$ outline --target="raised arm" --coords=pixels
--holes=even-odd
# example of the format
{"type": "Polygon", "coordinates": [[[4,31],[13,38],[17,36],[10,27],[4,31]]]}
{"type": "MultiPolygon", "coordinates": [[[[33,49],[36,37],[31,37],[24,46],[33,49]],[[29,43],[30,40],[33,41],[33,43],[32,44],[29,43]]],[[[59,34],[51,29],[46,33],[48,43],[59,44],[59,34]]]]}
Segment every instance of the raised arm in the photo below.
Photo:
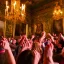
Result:
{"type": "Polygon", "coordinates": [[[9,64],[16,64],[15,60],[10,47],[8,42],[6,38],[4,38],[2,45],[5,50],[5,51],[7,55],[9,64]]]}
{"type": "Polygon", "coordinates": [[[40,38],[40,42],[41,44],[43,40],[46,36],[46,32],[44,30],[42,33],[42,37],[40,38]]]}
{"type": "Polygon", "coordinates": [[[60,33],[60,37],[64,40],[64,36],[60,33]]]}
{"type": "Polygon", "coordinates": [[[55,43],[54,38],[49,32],[48,35],[51,39],[53,43],[54,41],[55,43]]]}
{"type": "Polygon", "coordinates": [[[44,59],[43,57],[44,61],[43,59],[43,64],[54,64],[53,60],[52,56],[53,58],[53,45],[54,44],[50,43],[45,47],[44,54],[44,59]]]}

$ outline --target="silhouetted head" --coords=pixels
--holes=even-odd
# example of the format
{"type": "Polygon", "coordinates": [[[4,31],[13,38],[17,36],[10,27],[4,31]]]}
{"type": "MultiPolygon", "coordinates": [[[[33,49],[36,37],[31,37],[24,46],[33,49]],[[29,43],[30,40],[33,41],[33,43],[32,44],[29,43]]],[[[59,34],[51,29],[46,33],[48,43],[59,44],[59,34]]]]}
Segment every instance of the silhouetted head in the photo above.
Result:
{"type": "Polygon", "coordinates": [[[33,55],[32,51],[28,50],[23,51],[18,57],[17,60],[17,64],[33,64],[34,59],[34,55],[33,55]]]}

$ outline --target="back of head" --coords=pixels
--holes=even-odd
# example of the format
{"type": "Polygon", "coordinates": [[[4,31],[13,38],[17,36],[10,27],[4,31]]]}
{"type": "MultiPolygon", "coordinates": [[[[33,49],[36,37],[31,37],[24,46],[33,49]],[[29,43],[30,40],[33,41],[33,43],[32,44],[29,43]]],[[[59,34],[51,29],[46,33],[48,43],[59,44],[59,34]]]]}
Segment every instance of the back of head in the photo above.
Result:
{"type": "Polygon", "coordinates": [[[33,51],[27,50],[24,51],[19,55],[17,60],[17,64],[33,64],[34,56],[32,52],[33,51]]]}

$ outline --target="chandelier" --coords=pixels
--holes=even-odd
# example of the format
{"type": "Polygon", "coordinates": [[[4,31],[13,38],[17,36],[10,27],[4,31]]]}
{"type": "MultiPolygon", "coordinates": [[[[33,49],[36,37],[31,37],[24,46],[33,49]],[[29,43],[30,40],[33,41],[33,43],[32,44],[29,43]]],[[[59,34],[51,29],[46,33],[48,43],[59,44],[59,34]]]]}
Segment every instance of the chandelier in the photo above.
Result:
{"type": "Polygon", "coordinates": [[[56,7],[55,5],[53,13],[53,17],[55,20],[59,20],[62,16],[62,12],[63,13],[61,9],[60,4],[59,6],[57,1],[56,3],[56,7]]]}
{"type": "Polygon", "coordinates": [[[25,20],[25,4],[21,4],[21,6],[20,6],[20,3],[19,0],[18,1],[14,0],[13,2],[11,2],[11,7],[9,5],[8,1],[6,1],[5,18],[9,20],[13,20],[13,19],[18,20],[18,19],[22,21],[24,21],[25,20]],[[11,9],[10,9],[11,8],[11,9]]]}
{"type": "MultiPolygon", "coordinates": [[[[13,38],[15,35],[16,22],[17,21],[19,20],[23,22],[25,19],[26,14],[25,13],[25,6],[26,8],[25,4],[21,4],[20,6],[20,0],[15,1],[17,0],[11,0],[11,5],[9,7],[9,2],[7,0],[6,2],[5,15],[5,32],[6,30],[6,20],[12,20],[14,24],[13,29],[13,38]]],[[[5,35],[5,34],[4,33],[4,35],[5,35]]]]}

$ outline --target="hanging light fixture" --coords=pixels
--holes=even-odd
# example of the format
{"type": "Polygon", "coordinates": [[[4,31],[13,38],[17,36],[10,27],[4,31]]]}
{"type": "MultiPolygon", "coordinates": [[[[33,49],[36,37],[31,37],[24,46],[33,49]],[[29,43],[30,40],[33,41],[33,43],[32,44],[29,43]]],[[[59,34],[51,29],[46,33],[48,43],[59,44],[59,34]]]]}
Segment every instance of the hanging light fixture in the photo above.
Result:
{"type": "Polygon", "coordinates": [[[63,13],[61,9],[60,4],[59,6],[57,1],[56,3],[56,7],[55,5],[53,13],[53,18],[57,20],[61,18],[62,17],[62,13],[63,13]]]}
{"type": "MultiPolygon", "coordinates": [[[[26,13],[25,13],[25,7],[27,6],[25,4],[22,4],[20,5],[20,0],[11,0],[11,7],[9,6],[8,0],[6,1],[6,9],[5,9],[5,20],[12,20],[14,22],[14,26],[13,26],[13,38],[15,36],[15,26],[16,26],[16,21],[20,20],[21,21],[24,23],[25,20],[26,13]]],[[[5,21],[5,24],[6,24],[6,21],[5,21]]],[[[5,26],[6,26],[6,25],[5,26]]],[[[5,28],[6,29],[6,28],[5,28]]]]}
{"type": "Polygon", "coordinates": [[[26,19],[22,17],[25,17],[25,4],[22,4],[20,7],[20,3],[17,2],[20,2],[15,0],[11,3],[11,7],[10,7],[9,8],[8,2],[7,0],[6,2],[6,6],[5,13],[6,19],[10,20],[11,18],[13,21],[13,18],[17,20],[17,19],[21,19],[19,20],[24,21],[26,19]],[[11,8],[11,10],[9,9],[10,8],[11,8]]]}

